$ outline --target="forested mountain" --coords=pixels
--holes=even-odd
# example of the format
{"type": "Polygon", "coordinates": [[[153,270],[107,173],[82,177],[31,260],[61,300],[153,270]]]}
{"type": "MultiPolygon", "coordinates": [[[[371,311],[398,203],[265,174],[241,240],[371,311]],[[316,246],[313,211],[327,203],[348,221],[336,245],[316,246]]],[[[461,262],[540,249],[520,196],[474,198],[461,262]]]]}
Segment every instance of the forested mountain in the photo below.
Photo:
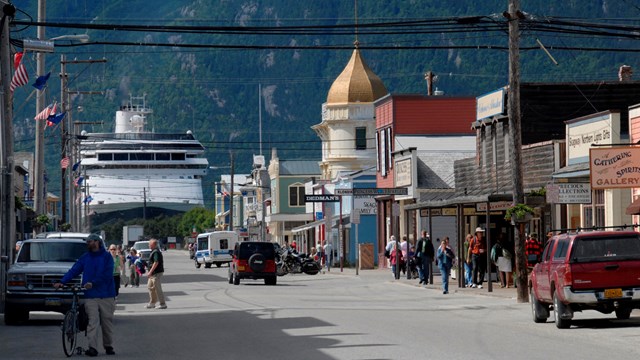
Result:
{"type": "MultiPolygon", "coordinates": [[[[129,96],[146,94],[148,103],[154,110],[152,124],[156,132],[183,132],[189,129],[207,146],[211,164],[229,164],[229,149],[235,153],[240,172],[249,170],[251,155],[259,152],[259,113],[262,113],[263,151],[269,160],[271,147],[276,147],[281,158],[320,159],[320,142],[310,126],[321,122],[321,106],[333,81],[345,66],[351,54],[355,37],[354,0],[195,0],[191,1],[105,0],[67,0],[47,2],[47,22],[56,23],[143,25],[151,27],[149,31],[47,27],[47,38],[65,34],[88,33],[94,43],[140,43],[136,46],[106,44],[69,47],[61,40],[55,54],[47,55],[46,69],[57,75],[60,69],[59,54],[64,53],[68,58],[89,59],[107,58],[107,64],[69,65],[69,90],[102,91],[104,95],[75,95],[73,99],[73,120],[92,122],[103,121],[102,125],[84,125],[84,129],[95,131],[112,131],[115,111],[129,96]],[[196,33],[151,29],[155,26],[218,26],[227,28],[196,33]],[[249,48],[203,48],[147,46],[153,44],[241,45],[249,48]],[[300,26],[337,26],[333,28],[303,29],[290,28],[300,26]],[[304,49],[314,47],[343,47],[339,49],[304,49]],[[247,31],[255,27],[266,27],[270,30],[247,31]],[[259,112],[259,86],[262,106],[259,112]]],[[[365,60],[392,93],[426,93],[424,73],[431,70],[438,76],[437,87],[448,95],[479,96],[506,84],[508,75],[507,36],[503,11],[507,10],[508,0],[466,0],[444,1],[418,0],[359,0],[357,4],[358,39],[365,60]],[[424,21],[410,26],[390,28],[385,34],[367,24],[424,21]],[[436,28],[437,19],[464,18],[436,28]]],[[[637,66],[638,52],[561,50],[556,47],[586,47],[633,48],[637,40],[551,31],[537,31],[522,25],[522,81],[569,82],[615,80],[620,64],[637,66]],[[554,64],[538,46],[536,38],[545,44],[559,65],[554,64]]],[[[602,22],[616,19],[617,24],[639,26],[640,0],[547,0],[543,1],[521,1],[521,7],[528,17],[542,20],[550,16],[568,20],[602,22]]],[[[31,86],[17,89],[14,102],[16,150],[33,151],[33,120],[35,105],[31,86]]],[[[47,162],[51,181],[49,191],[56,193],[60,142],[55,129],[47,129],[47,162]]],[[[37,19],[37,1],[20,0],[13,3],[21,10],[15,20],[37,19]]],[[[36,26],[12,26],[11,38],[36,38],[36,26]]],[[[59,84],[54,74],[49,83],[48,101],[60,100],[59,84]]],[[[35,79],[35,57],[27,56],[27,69],[35,79]]]]}

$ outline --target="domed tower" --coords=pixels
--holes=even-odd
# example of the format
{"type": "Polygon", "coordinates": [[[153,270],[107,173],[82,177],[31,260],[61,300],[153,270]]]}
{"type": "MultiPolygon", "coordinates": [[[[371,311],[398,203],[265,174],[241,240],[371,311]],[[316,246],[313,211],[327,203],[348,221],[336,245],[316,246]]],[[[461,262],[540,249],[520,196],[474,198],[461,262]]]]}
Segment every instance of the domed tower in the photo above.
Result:
{"type": "Polygon", "coordinates": [[[322,141],[322,160],[320,164],[323,179],[333,179],[339,171],[356,171],[372,167],[376,164],[375,153],[375,121],[374,102],[389,93],[380,78],[368,67],[361,55],[356,42],[356,46],[348,63],[342,72],[333,83],[328,93],[327,100],[322,106],[322,122],[312,127],[322,141]]]}

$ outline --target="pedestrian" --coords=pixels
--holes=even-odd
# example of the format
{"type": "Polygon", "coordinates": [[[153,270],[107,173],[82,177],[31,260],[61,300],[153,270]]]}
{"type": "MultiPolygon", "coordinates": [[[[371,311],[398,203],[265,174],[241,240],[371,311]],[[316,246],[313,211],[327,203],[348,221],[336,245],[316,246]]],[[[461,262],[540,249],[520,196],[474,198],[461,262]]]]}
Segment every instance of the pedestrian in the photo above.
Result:
{"type": "Polygon", "coordinates": [[[319,262],[321,267],[323,266],[325,261],[324,254],[324,249],[321,243],[322,242],[318,242],[316,246],[316,250],[317,248],[319,262]]]}
{"type": "Polygon", "coordinates": [[[164,272],[164,267],[163,256],[159,248],[157,239],[151,239],[149,242],[149,246],[152,251],[148,260],[149,270],[147,271],[148,281],[147,285],[149,293],[150,301],[145,307],[147,308],[166,309],[167,307],[162,288],[162,279],[164,272]],[[158,302],[159,306],[155,306],[156,302],[158,302]]]}
{"type": "Polygon", "coordinates": [[[139,272],[137,268],[136,262],[139,258],[137,255],[137,251],[133,247],[130,251],[129,255],[127,255],[127,259],[129,264],[129,269],[128,267],[129,272],[130,282],[132,287],[134,286],[139,287],[140,277],[138,276],[140,276],[139,272]]]}
{"type": "Polygon", "coordinates": [[[317,251],[315,247],[312,247],[310,252],[309,254],[309,258],[315,261],[318,261],[318,255],[317,251]]]}
{"type": "Polygon", "coordinates": [[[426,230],[422,230],[422,236],[419,240],[416,246],[416,255],[418,266],[418,272],[420,280],[418,284],[424,284],[426,285],[429,280],[430,276],[430,267],[432,262],[434,258],[434,254],[435,250],[430,238],[426,230]]]}
{"type": "Polygon", "coordinates": [[[115,355],[113,347],[113,320],[115,309],[115,290],[113,273],[114,263],[113,258],[106,250],[102,244],[101,238],[97,235],[91,234],[86,238],[87,252],[81,256],[59,282],[54,284],[54,288],[60,288],[82,273],[82,285],[84,289],[84,306],[89,320],[86,335],[89,347],[84,353],[88,356],[97,356],[98,340],[97,342],[98,324],[102,331],[102,343],[107,355],[115,355]]]}
{"type": "Polygon", "coordinates": [[[467,255],[471,257],[472,267],[472,288],[478,288],[482,289],[487,263],[486,260],[486,252],[487,250],[484,235],[485,230],[478,226],[475,231],[475,236],[472,238],[467,255]]]}
{"type": "Polygon", "coordinates": [[[332,247],[330,243],[330,241],[326,241],[325,245],[324,246],[325,262],[327,270],[328,271],[330,271],[331,264],[333,260],[333,254],[332,247]]]}
{"type": "Polygon", "coordinates": [[[114,279],[114,284],[116,295],[116,300],[119,294],[119,290],[121,283],[121,272],[124,266],[124,261],[122,256],[120,255],[116,246],[112,244],[108,247],[114,263],[113,275],[114,279]]]}
{"type": "Polygon", "coordinates": [[[449,237],[444,237],[440,244],[438,248],[437,253],[438,266],[440,270],[442,278],[442,286],[443,294],[448,294],[448,285],[450,273],[454,262],[455,256],[454,252],[449,246],[449,237]]]}
{"type": "Polygon", "coordinates": [[[471,256],[469,256],[469,251],[470,245],[473,235],[467,234],[463,245],[464,249],[463,255],[465,259],[464,260],[464,268],[465,274],[464,278],[465,282],[465,287],[471,287],[473,283],[472,278],[472,273],[471,256]]]}
{"type": "Polygon", "coordinates": [[[391,235],[385,247],[385,253],[390,260],[391,269],[394,276],[395,278],[395,257],[393,260],[391,257],[392,253],[397,247],[397,243],[396,239],[394,235],[391,235]]]}
{"type": "Polygon", "coordinates": [[[531,233],[529,237],[525,240],[525,251],[527,266],[528,270],[531,270],[535,264],[535,263],[539,262],[541,253],[542,253],[542,248],[537,238],[537,233],[531,233]]]}
{"type": "Polygon", "coordinates": [[[408,244],[407,237],[406,235],[402,237],[402,241],[400,243],[400,247],[402,254],[400,265],[400,269],[401,269],[403,274],[406,274],[406,265],[407,267],[406,261],[408,258],[408,244]]]}

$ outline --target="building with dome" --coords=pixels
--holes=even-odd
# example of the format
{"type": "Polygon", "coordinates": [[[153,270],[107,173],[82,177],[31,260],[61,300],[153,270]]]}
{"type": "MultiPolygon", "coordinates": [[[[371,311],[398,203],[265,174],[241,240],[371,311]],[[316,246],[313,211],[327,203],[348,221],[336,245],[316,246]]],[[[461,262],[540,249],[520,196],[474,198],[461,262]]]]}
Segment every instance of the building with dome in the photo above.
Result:
{"type": "Polygon", "coordinates": [[[322,122],[312,127],[322,141],[322,160],[320,164],[322,179],[329,180],[333,179],[342,171],[356,171],[370,168],[376,166],[375,135],[376,126],[375,119],[374,102],[388,94],[387,90],[382,81],[365,63],[356,42],[356,46],[348,63],[342,72],[333,83],[327,95],[327,100],[322,106],[322,122]]]}

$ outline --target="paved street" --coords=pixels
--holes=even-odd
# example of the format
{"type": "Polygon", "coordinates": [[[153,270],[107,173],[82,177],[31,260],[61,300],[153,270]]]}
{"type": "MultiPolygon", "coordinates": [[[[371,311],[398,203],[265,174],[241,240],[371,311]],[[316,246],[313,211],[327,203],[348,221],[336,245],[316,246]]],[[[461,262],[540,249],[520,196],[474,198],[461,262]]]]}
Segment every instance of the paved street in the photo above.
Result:
{"type": "MultiPolygon", "coordinates": [[[[436,359],[637,359],[640,355],[640,312],[634,311],[630,320],[620,321],[613,316],[590,312],[576,315],[575,326],[568,330],[557,330],[553,323],[535,324],[531,320],[529,304],[516,304],[514,289],[496,289],[491,295],[484,289],[458,289],[452,284],[449,295],[443,295],[436,285],[428,288],[417,287],[417,280],[394,280],[389,271],[377,270],[360,271],[359,277],[350,268],[341,273],[338,268],[318,276],[290,275],[278,278],[278,286],[265,286],[262,281],[243,280],[239,287],[227,283],[227,268],[196,269],[184,251],[165,251],[166,271],[164,286],[169,308],[165,310],[143,309],[148,297],[145,288],[122,288],[116,312],[116,358],[136,359],[147,358],[170,359],[179,357],[233,359],[436,359]]],[[[60,341],[59,314],[34,313],[27,325],[11,327],[0,325],[0,350],[2,359],[52,359],[65,358],[60,341]]]]}

